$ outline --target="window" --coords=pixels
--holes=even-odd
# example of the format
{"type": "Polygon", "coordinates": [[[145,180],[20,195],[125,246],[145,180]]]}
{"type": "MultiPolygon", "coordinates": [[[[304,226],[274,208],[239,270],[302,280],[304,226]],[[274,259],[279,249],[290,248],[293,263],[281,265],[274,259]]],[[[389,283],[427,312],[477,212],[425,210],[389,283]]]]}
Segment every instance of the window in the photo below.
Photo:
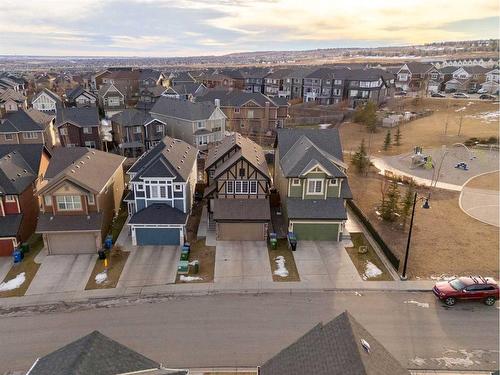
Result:
{"type": "Polygon", "coordinates": [[[151,186],[150,187],[151,194],[151,198],[157,198],[159,197],[158,186],[153,185],[151,186]]]}
{"type": "Polygon", "coordinates": [[[137,190],[140,191],[144,191],[144,185],[142,184],[137,184],[136,187],[137,185],[137,190]]]}
{"type": "Polygon", "coordinates": [[[68,135],[67,128],[60,128],[59,133],[60,131],[60,135],[66,136],[68,135]]]}
{"type": "Polygon", "coordinates": [[[81,210],[82,206],[81,205],[81,200],[80,196],[57,196],[56,198],[58,209],[58,210],[63,211],[77,210],[81,210]]]}
{"type": "Polygon", "coordinates": [[[38,137],[37,133],[35,132],[27,132],[23,133],[23,138],[26,139],[37,139],[38,137]]]}
{"type": "Polygon", "coordinates": [[[120,104],[120,98],[118,97],[108,97],[107,100],[108,106],[119,106],[120,104]]]}
{"type": "Polygon", "coordinates": [[[323,194],[323,180],[308,180],[308,194],[323,194]]]}
{"type": "Polygon", "coordinates": [[[92,134],[92,128],[90,127],[84,127],[83,129],[83,133],[86,134],[92,134]]]}
{"type": "Polygon", "coordinates": [[[85,141],[85,147],[92,148],[96,148],[96,146],[95,141],[85,141]]]}
{"type": "Polygon", "coordinates": [[[166,186],[160,185],[159,188],[159,192],[160,198],[166,198],[167,196],[166,190],[166,186]]]}
{"type": "Polygon", "coordinates": [[[140,126],[135,126],[134,129],[134,134],[141,134],[142,131],[140,126]]]}
{"type": "Polygon", "coordinates": [[[342,84],[342,80],[335,79],[334,84],[337,85],[341,85],[342,84]]]}
{"type": "Polygon", "coordinates": [[[95,201],[94,194],[88,194],[87,197],[89,206],[90,205],[94,205],[95,203],[95,201]]]}
{"type": "Polygon", "coordinates": [[[350,96],[353,97],[357,96],[358,94],[358,90],[350,90],[350,96]]]}
{"type": "Polygon", "coordinates": [[[212,169],[210,170],[209,171],[209,177],[212,178],[213,178],[214,174],[214,171],[216,170],[212,169]]]}
{"type": "Polygon", "coordinates": [[[240,108],[239,107],[235,107],[234,109],[234,113],[240,113],[240,108]]]}
{"type": "Polygon", "coordinates": [[[199,121],[198,123],[197,121],[197,129],[201,129],[205,128],[205,124],[203,122],[199,121]]]}
{"type": "Polygon", "coordinates": [[[226,184],[226,193],[230,194],[234,193],[234,181],[227,181],[226,184]]]}
{"type": "Polygon", "coordinates": [[[182,190],[182,185],[178,184],[175,184],[174,187],[174,191],[177,192],[181,192],[182,190]]]}
{"type": "Polygon", "coordinates": [[[52,204],[52,197],[49,195],[45,195],[44,198],[44,202],[46,206],[51,206],[52,204]]]}
{"type": "Polygon", "coordinates": [[[333,91],[333,95],[338,96],[342,95],[341,94],[341,90],[339,89],[334,89],[333,91]]]}
{"type": "Polygon", "coordinates": [[[370,82],[362,81],[360,81],[360,85],[359,86],[364,88],[369,87],[370,87],[370,82]]]}
{"type": "Polygon", "coordinates": [[[257,181],[251,181],[249,182],[250,186],[250,194],[257,194],[257,181]]]}
{"type": "Polygon", "coordinates": [[[13,134],[5,134],[4,136],[5,140],[13,140],[13,134]]]}
{"type": "Polygon", "coordinates": [[[163,126],[162,124],[158,124],[156,128],[156,132],[158,133],[162,133],[163,131],[163,126]]]}
{"type": "Polygon", "coordinates": [[[292,186],[300,186],[300,180],[301,179],[296,178],[292,179],[292,186]]]}
{"type": "Polygon", "coordinates": [[[5,201],[8,202],[15,202],[16,200],[16,199],[15,195],[5,195],[5,201]]]}
{"type": "Polygon", "coordinates": [[[252,110],[248,110],[247,113],[247,118],[252,119],[254,118],[254,111],[252,110]]]}
{"type": "Polygon", "coordinates": [[[334,179],[330,179],[329,181],[329,185],[332,186],[336,186],[338,185],[338,181],[335,177],[334,179]]]}

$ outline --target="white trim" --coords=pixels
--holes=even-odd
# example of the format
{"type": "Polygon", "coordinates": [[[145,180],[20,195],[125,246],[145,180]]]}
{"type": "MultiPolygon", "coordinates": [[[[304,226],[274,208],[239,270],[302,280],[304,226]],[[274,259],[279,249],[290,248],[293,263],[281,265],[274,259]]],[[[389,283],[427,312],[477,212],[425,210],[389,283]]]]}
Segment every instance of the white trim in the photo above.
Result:
{"type": "Polygon", "coordinates": [[[292,178],[292,180],[291,178],[292,182],[291,186],[298,186],[302,185],[300,183],[300,178],[292,178]],[[298,182],[297,184],[293,181],[297,180],[298,182]]]}
{"type": "Polygon", "coordinates": [[[307,179],[307,195],[324,195],[325,187],[324,179],[314,178],[310,179],[307,179]],[[314,182],[317,183],[318,181],[321,182],[321,190],[320,192],[316,192],[316,184],[313,192],[311,192],[309,188],[310,184],[310,182],[314,182]]]}

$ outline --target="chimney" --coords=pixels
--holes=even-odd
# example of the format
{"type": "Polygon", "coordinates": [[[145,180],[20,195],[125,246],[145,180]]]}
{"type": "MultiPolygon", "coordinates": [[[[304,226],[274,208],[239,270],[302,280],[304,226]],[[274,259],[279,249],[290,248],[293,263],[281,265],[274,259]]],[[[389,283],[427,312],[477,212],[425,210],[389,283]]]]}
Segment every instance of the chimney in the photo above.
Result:
{"type": "Polygon", "coordinates": [[[215,102],[215,106],[218,108],[220,108],[220,99],[215,99],[214,102],[215,102]]]}

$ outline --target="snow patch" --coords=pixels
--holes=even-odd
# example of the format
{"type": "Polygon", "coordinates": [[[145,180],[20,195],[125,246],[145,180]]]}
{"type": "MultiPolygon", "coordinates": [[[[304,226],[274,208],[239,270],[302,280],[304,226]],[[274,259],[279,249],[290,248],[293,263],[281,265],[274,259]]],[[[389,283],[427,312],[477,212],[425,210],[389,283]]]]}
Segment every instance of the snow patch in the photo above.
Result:
{"type": "Polygon", "coordinates": [[[432,275],[431,274],[430,279],[438,281],[449,281],[454,279],[458,277],[455,275],[449,275],[443,274],[441,275],[432,275]]]}
{"type": "Polygon", "coordinates": [[[418,306],[419,307],[425,308],[429,308],[429,303],[422,303],[414,300],[410,300],[408,301],[404,301],[405,304],[414,304],[418,306]]]}
{"type": "Polygon", "coordinates": [[[466,110],[466,107],[462,107],[460,108],[454,111],[456,112],[460,112],[466,110]]]}
{"type": "Polygon", "coordinates": [[[277,266],[277,269],[273,272],[275,276],[276,275],[282,277],[286,277],[290,274],[289,273],[285,265],[285,259],[284,257],[280,255],[275,258],[275,262],[277,266]]]}
{"type": "Polygon", "coordinates": [[[187,282],[203,280],[201,277],[195,276],[189,276],[181,275],[180,277],[180,281],[187,282]]]}
{"type": "Polygon", "coordinates": [[[16,289],[20,287],[25,281],[25,272],[23,272],[19,274],[14,278],[6,282],[4,282],[0,283],[0,292],[8,291],[16,289]]]}
{"type": "Polygon", "coordinates": [[[95,280],[97,284],[101,284],[107,281],[107,273],[108,272],[104,271],[100,273],[99,273],[95,276],[95,280]]]}
{"type": "Polygon", "coordinates": [[[484,112],[473,115],[466,116],[466,117],[478,119],[483,121],[484,122],[495,122],[499,120],[500,118],[500,109],[499,111],[493,112],[484,112]]]}
{"type": "Polygon", "coordinates": [[[365,267],[365,271],[363,275],[362,276],[363,280],[367,280],[367,279],[376,277],[382,275],[383,273],[378,267],[371,262],[369,261],[367,261],[365,267]]]}
{"type": "Polygon", "coordinates": [[[362,296],[362,294],[356,291],[353,293],[357,296],[362,296]]]}
{"type": "Polygon", "coordinates": [[[413,364],[420,367],[420,366],[424,366],[426,364],[426,360],[422,358],[418,357],[416,357],[410,361],[413,364]]]}

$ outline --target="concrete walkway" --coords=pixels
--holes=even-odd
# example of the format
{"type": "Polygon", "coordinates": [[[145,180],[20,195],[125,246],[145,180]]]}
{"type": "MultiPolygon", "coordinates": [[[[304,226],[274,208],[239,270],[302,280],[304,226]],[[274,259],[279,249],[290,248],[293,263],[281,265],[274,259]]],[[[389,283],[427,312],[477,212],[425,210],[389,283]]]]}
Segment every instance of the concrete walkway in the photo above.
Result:
{"type": "Polygon", "coordinates": [[[0,283],[3,282],[8,273],[12,267],[13,265],[13,258],[11,257],[0,257],[0,283]]]}

